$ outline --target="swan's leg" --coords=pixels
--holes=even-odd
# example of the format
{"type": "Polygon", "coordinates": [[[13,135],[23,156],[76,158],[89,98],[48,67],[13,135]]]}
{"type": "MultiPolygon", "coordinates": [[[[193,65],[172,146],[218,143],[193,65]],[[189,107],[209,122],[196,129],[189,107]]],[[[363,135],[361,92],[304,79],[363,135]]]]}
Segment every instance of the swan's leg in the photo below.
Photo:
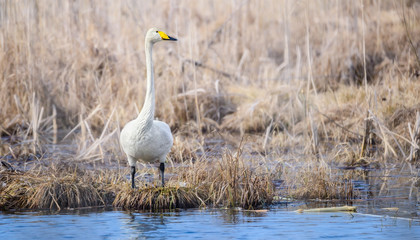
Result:
{"type": "Polygon", "coordinates": [[[131,185],[134,190],[135,187],[135,181],[136,165],[136,160],[133,158],[129,156],[127,156],[129,164],[131,168],[131,185]]]}
{"type": "Polygon", "coordinates": [[[135,182],[134,179],[135,181],[135,176],[136,170],[135,166],[131,166],[131,185],[134,190],[135,186],[135,182]]]}
{"type": "Polygon", "coordinates": [[[164,177],[165,163],[163,162],[161,162],[159,167],[161,175],[162,187],[164,187],[164,177]]]}

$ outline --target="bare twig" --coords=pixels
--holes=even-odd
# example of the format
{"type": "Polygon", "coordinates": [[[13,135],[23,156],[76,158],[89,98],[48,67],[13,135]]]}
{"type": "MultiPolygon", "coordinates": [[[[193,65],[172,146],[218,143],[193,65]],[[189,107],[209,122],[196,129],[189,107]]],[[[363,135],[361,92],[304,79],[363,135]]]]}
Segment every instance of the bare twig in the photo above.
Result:
{"type": "Polygon", "coordinates": [[[359,134],[350,130],[347,128],[341,125],[325,114],[314,108],[313,109],[326,118],[330,121],[337,126],[350,133],[354,135],[359,138],[361,138],[363,137],[359,134]]]}
{"type": "Polygon", "coordinates": [[[238,80],[238,77],[237,77],[233,74],[228,73],[224,71],[220,70],[217,69],[206,65],[199,61],[198,61],[191,59],[185,59],[182,64],[182,71],[184,71],[184,64],[187,63],[192,63],[194,66],[206,69],[221,75],[229,79],[233,79],[238,80]]]}

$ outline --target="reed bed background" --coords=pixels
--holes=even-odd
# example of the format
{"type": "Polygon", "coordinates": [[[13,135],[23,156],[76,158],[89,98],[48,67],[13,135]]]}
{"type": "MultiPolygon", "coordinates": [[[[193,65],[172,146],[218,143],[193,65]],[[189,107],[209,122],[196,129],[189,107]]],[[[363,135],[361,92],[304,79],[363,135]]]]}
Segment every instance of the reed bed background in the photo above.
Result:
{"type": "MultiPolygon", "coordinates": [[[[0,102],[1,159],[3,164],[1,194],[3,202],[5,194],[27,195],[40,200],[35,203],[27,199],[19,207],[68,207],[110,204],[116,196],[128,207],[140,198],[117,190],[126,188],[127,164],[118,142],[121,127],[136,116],[142,106],[145,90],[144,33],[154,25],[180,40],[175,44],[157,44],[154,49],[156,85],[156,118],[169,123],[176,142],[168,159],[170,176],[174,189],[186,187],[202,200],[193,199],[195,206],[209,204],[248,208],[270,204],[276,194],[308,199],[345,199],[357,197],[358,192],[351,189],[351,178],[364,178],[363,170],[338,175],[339,168],[387,169],[393,167],[410,169],[414,187],[418,180],[420,133],[419,98],[420,88],[420,2],[415,0],[329,1],[251,0],[217,1],[52,1],[14,1],[0,0],[0,102]],[[59,204],[57,198],[65,193],[70,195],[59,204]],[[81,202],[76,196],[86,194],[88,198],[81,202]],[[48,195],[46,190],[56,190],[57,194],[48,195]],[[18,186],[18,190],[9,189],[18,186]]],[[[147,176],[158,174],[155,168],[141,163],[139,179],[147,181],[147,176]]]]}

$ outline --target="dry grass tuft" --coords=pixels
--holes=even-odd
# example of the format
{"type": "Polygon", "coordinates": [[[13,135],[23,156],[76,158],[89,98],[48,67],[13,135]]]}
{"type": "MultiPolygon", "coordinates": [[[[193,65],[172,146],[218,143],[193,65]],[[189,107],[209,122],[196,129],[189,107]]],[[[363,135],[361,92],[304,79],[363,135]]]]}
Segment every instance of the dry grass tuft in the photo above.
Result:
{"type": "Polygon", "coordinates": [[[14,209],[27,208],[28,204],[27,194],[29,190],[29,183],[26,183],[21,179],[22,175],[21,173],[2,172],[0,176],[0,209],[5,210],[10,209],[14,209]]]}
{"type": "Polygon", "coordinates": [[[202,181],[204,189],[208,191],[209,202],[216,206],[239,207],[249,209],[258,208],[270,205],[272,203],[274,195],[273,175],[271,171],[263,165],[257,162],[251,162],[246,160],[242,153],[242,145],[233,153],[227,150],[219,161],[213,162],[213,166],[207,167],[207,173],[202,181]]]}
{"type": "Polygon", "coordinates": [[[22,173],[19,174],[7,172],[1,172],[1,181],[3,185],[0,189],[1,200],[0,201],[0,209],[58,209],[103,206],[113,201],[109,197],[113,195],[104,191],[100,183],[94,183],[95,178],[87,175],[83,177],[72,174],[68,176],[57,176],[50,172],[42,175],[38,174],[22,173]]]}
{"type": "MultiPolygon", "coordinates": [[[[221,174],[221,179],[216,179],[210,186],[211,189],[217,193],[212,195],[215,205],[221,203],[230,207],[234,207],[239,206],[246,209],[257,208],[268,206],[272,203],[274,195],[274,187],[272,183],[272,178],[269,176],[256,174],[252,168],[242,167],[238,164],[244,164],[244,162],[240,163],[234,162],[230,163],[226,162],[219,165],[219,170],[221,174]]],[[[231,161],[231,159],[227,159],[227,161],[231,161]]]]}
{"type": "Polygon", "coordinates": [[[177,187],[153,187],[155,186],[147,187],[142,187],[138,189],[133,189],[127,185],[119,190],[113,203],[114,206],[123,208],[123,209],[146,210],[152,210],[156,211],[168,209],[185,208],[196,208],[205,205],[203,201],[204,197],[202,192],[192,188],[175,186],[177,187]]]}
{"type": "Polygon", "coordinates": [[[48,180],[31,189],[31,193],[28,200],[29,208],[40,209],[51,209],[74,208],[97,206],[101,206],[106,205],[106,200],[99,190],[88,182],[82,182],[70,177],[66,177],[60,179],[48,180]]]}

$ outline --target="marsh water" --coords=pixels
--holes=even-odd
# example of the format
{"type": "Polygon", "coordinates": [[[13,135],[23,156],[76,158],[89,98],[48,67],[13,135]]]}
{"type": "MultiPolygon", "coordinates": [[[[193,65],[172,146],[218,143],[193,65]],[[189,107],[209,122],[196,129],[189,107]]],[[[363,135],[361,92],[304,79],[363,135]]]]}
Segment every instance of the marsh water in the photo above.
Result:
{"type": "Polygon", "coordinates": [[[150,213],[98,210],[93,211],[81,210],[56,213],[48,212],[26,212],[4,213],[0,214],[0,239],[136,239],[146,239],[150,238],[163,239],[318,239],[322,238],[333,239],[420,239],[420,224],[418,220],[400,217],[395,213],[378,215],[374,214],[354,213],[297,213],[292,211],[298,204],[277,206],[265,212],[256,212],[228,210],[181,210],[176,212],[158,213],[150,213]]]}

